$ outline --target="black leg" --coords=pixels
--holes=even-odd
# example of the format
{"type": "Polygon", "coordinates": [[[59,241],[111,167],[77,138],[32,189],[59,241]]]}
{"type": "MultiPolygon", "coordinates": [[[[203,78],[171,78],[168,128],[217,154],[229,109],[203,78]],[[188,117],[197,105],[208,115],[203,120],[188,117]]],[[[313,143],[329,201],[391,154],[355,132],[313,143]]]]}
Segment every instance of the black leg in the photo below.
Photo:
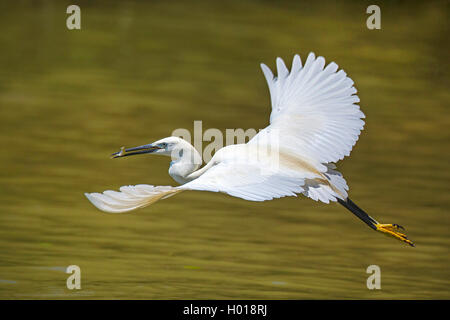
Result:
{"type": "Polygon", "coordinates": [[[406,237],[408,236],[398,231],[405,228],[397,224],[381,224],[371,217],[348,198],[346,200],[342,200],[338,198],[338,202],[350,211],[374,230],[384,233],[408,244],[413,247],[415,246],[413,242],[406,237]]]}
{"type": "Polygon", "coordinates": [[[375,230],[377,230],[376,224],[378,224],[378,222],[371,217],[360,208],[353,202],[348,197],[345,201],[338,198],[339,199],[337,199],[340,204],[346,208],[363,221],[370,227],[375,230]]]}

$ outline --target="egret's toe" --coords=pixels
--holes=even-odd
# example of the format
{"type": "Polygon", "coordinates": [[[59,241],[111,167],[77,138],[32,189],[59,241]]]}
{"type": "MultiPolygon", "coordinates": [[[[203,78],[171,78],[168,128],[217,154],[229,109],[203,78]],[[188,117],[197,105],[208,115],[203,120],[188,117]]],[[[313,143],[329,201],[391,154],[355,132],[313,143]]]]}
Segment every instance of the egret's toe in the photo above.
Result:
{"type": "Polygon", "coordinates": [[[376,230],[385,234],[393,237],[408,244],[413,247],[415,246],[413,242],[407,238],[406,234],[400,232],[397,230],[405,230],[405,228],[397,224],[376,224],[376,230]]]}

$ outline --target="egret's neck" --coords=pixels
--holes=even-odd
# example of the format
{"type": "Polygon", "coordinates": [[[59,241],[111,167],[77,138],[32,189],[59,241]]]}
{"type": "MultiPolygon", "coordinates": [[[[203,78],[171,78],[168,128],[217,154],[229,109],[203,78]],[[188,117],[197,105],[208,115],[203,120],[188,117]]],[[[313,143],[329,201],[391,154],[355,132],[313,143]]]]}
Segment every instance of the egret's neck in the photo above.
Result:
{"type": "Polygon", "coordinates": [[[201,166],[202,162],[201,154],[196,150],[193,146],[186,142],[172,153],[172,161],[169,170],[169,175],[176,181],[181,184],[188,182],[198,177],[200,175],[193,175],[194,171],[195,171],[201,166]]]}

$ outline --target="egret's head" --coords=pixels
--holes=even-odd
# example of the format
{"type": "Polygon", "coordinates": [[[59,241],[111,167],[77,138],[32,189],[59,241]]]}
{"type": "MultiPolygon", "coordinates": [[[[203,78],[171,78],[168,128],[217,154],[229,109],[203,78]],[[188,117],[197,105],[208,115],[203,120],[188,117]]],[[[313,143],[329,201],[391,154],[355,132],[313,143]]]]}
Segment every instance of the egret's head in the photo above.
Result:
{"type": "Polygon", "coordinates": [[[146,153],[154,154],[170,156],[175,159],[183,156],[183,151],[186,145],[190,145],[186,141],[180,138],[176,137],[168,137],[159,140],[152,143],[132,148],[126,149],[123,146],[120,151],[112,154],[111,157],[116,158],[134,155],[143,154],[148,154],[146,153]]]}

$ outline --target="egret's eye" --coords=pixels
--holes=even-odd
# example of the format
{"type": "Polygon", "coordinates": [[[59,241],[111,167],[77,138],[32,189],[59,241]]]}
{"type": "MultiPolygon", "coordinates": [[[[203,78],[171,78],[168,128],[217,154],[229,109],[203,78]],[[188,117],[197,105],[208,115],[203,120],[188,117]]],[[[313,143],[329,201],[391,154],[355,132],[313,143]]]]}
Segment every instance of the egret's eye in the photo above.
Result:
{"type": "Polygon", "coordinates": [[[165,148],[166,148],[168,144],[166,143],[162,143],[161,142],[160,147],[165,148]]]}

